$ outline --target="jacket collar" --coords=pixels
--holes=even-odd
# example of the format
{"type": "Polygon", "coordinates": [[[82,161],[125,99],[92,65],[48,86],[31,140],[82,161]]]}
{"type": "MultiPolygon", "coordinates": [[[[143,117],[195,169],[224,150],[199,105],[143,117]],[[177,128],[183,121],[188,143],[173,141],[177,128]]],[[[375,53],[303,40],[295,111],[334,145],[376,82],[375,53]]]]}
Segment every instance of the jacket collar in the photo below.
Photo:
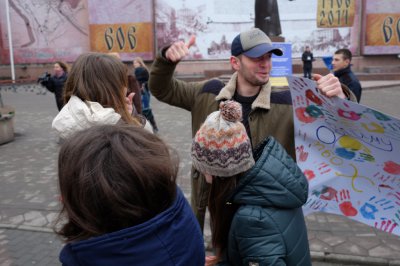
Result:
{"type": "MultiPolygon", "coordinates": [[[[252,108],[253,110],[257,108],[270,109],[271,84],[270,79],[267,83],[262,86],[260,92],[255,100],[252,104],[252,108]]],[[[232,99],[234,95],[236,90],[237,80],[237,72],[235,72],[232,76],[228,82],[222,89],[215,99],[218,101],[228,99],[232,99]]]]}
{"type": "Polygon", "coordinates": [[[350,73],[351,71],[351,65],[349,64],[348,66],[344,68],[334,72],[334,75],[337,76],[341,76],[347,73],[350,73]]]}

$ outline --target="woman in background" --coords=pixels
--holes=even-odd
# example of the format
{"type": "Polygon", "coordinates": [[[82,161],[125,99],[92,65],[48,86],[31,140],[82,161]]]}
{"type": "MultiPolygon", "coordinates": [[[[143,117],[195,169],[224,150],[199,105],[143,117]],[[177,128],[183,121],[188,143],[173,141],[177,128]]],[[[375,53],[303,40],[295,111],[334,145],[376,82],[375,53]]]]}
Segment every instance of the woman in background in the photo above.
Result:
{"type": "Polygon", "coordinates": [[[54,63],[53,70],[53,74],[51,77],[50,75],[40,81],[40,84],[45,87],[51,92],[54,93],[58,110],[60,111],[62,108],[64,104],[63,99],[63,88],[68,76],[68,68],[65,62],[57,61],[54,63]]]}

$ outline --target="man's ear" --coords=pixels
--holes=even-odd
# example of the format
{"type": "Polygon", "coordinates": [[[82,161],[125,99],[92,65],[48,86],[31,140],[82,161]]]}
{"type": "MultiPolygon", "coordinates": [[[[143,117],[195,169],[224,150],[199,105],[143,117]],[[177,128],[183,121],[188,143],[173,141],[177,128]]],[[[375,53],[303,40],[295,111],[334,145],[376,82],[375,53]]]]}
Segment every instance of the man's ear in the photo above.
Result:
{"type": "Polygon", "coordinates": [[[232,67],[235,71],[238,71],[240,69],[240,65],[241,63],[239,58],[234,56],[231,56],[230,59],[230,63],[232,67]]]}
{"type": "Polygon", "coordinates": [[[350,59],[346,59],[344,60],[347,66],[349,66],[351,63],[350,59]]]}

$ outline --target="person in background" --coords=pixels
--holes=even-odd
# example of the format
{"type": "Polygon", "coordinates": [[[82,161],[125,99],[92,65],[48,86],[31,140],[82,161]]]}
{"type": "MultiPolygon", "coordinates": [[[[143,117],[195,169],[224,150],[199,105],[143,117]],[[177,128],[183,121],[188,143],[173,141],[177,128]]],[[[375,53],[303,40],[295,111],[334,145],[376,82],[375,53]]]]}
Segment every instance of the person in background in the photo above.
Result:
{"type": "Polygon", "coordinates": [[[61,146],[58,163],[59,183],[62,207],[56,232],[65,239],[66,245],[62,248],[59,258],[64,266],[87,265],[186,265],[204,266],[205,260],[204,243],[198,223],[183,193],[177,185],[176,181],[179,164],[176,152],[172,152],[164,142],[154,134],[133,125],[122,124],[97,126],[78,132],[61,146]]]}
{"type": "Polygon", "coordinates": [[[158,133],[159,130],[156,123],[155,118],[150,105],[151,95],[149,88],[148,89],[149,72],[142,58],[138,57],[133,60],[133,61],[135,77],[139,83],[141,90],[142,113],[150,123],[152,125],[153,131],[154,133],[158,133]]]}
{"type": "MultiPolygon", "coordinates": [[[[191,112],[192,126],[192,136],[194,136],[208,115],[217,110],[220,101],[232,99],[242,104],[243,116],[243,123],[245,127],[253,148],[258,146],[267,136],[272,136],[282,145],[291,156],[295,159],[293,112],[290,91],[273,88],[270,81],[270,74],[272,67],[272,54],[281,56],[284,52],[272,46],[272,42],[266,34],[257,28],[253,28],[237,35],[232,41],[230,63],[235,72],[227,84],[217,79],[198,82],[185,82],[174,78],[174,71],[178,63],[189,54],[190,47],[195,44],[195,36],[192,36],[188,42],[178,41],[162,49],[153,63],[150,74],[149,87],[153,95],[160,101],[182,108],[191,112]]],[[[203,175],[197,170],[192,168],[192,182],[191,205],[203,230],[209,191],[210,186],[206,183],[203,175]]],[[[324,96],[345,98],[354,96],[346,88],[342,89],[340,82],[333,74],[322,76],[314,74],[318,89],[324,96]]]]}
{"type": "Polygon", "coordinates": [[[112,124],[122,123],[131,124],[151,130],[150,125],[145,118],[138,115],[133,114],[132,98],[135,94],[131,94],[127,98],[127,67],[116,57],[108,54],[100,53],[86,53],[79,56],[72,67],[65,85],[64,96],[65,105],[52,122],[52,128],[55,129],[61,139],[66,139],[77,131],[85,129],[95,125],[112,124]]]}
{"type": "Polygon", "coordinates": [[[206,182],[211,184],[211,190],[208,201],[209,208],[213,247],[216,251],[216,256],[207,258],[207,265],[299,265],[306,266],[311,265],[311,260],[306,226],[301,206],[308,200],[308,181],[293,159],[288,155],[283,147],[272,137],[267,137],[254,151],[254,157],[249,137],[241,121],[242,117],[242,109],[240,104],[234,101],[220,102],[220,110],[210,114],[198,131],[193,139],[191,153],[193,166],[206,177],[206,182]]]}
{"type": "Polygon", "coordinates": [[[302,55],[303,67],[304,78],[308,78],[311,79],[312,69],[312,64],[315,59],[314,58],[309,46],[307,46],[306,45],[305,50],[302,55]]]}
{"type": "Polygon", "coordinates": [[[50,75],[46,78],[41,80],[40,83],[43,86],[47,88],[50,92],[54,93],[58,110],[60,111],[62,108],[64,104],[63,99],[63,88],[68,76],[68,69],[67,64],[61,61],[57,61],[54,63],[53,70],[53,75],[47,74],[50,75]]]}
{"type": "Polygon", "coordinates": [[[357,99],[357,102],[360,102],[362,92],[362,88],[360,82],[354,74],[351,69],[352,54],[350,50],[343,48],[345,49],[340,49],[335,52],[333,58],[332,63],[334,75],[339,78],[339,81],[349,87],[349,89],[353,92],[357,99]]]}

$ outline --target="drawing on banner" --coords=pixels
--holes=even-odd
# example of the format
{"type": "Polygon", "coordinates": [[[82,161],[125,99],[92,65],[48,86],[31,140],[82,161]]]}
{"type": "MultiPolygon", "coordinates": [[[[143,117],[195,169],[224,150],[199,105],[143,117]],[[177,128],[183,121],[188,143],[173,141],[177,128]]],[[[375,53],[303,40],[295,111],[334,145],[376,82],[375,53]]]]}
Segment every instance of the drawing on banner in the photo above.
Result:
{"type": "Polygon", "coordinates": [[[309,181],[309,198],[303,209],[306,214],[319,211],[342,215],[366,224],[386,232],[400,235],[400,120],[359,104],[337,98],[327,98],[319,93],[314,82],[310,80],[296,77],[288,77],[289,85],[292,96],[295,127],[295,136],[297,163],[309,181]]]}
{"type": "MultiPolygon", "coordinates": [[[[10,15],[14,52],[14,62],[18,64],[33,63],[51,63],[57,60],[68,61],[72,61],[83,52],[88,51],[89,49],[87,38],[89,34],[87,22],[87,5],[85,0],[49,1],[39,1],[15,0],[9,1],[10,7],[10,15]]],[[[5,17],[2,12],[0,19],[0,61],[3,63],[9,63],[9,51],[5,17]]],[[[4,9],[4,4],[0,2],[0,10],[4,9]]]]}

